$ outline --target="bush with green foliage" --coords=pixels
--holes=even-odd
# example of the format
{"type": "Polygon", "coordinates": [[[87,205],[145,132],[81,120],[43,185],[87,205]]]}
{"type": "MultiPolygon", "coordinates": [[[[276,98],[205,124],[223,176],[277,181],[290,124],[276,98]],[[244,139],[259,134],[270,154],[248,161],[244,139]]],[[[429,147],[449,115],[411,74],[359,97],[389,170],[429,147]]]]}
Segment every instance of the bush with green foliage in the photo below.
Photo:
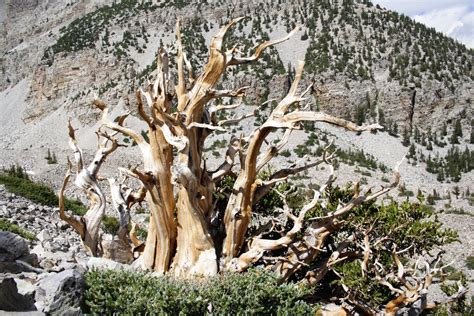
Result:
{"type": "Polygon", "coordinates": [[[105,233],[111,234],[114,235],[116,234],[119,228],[120,224],[117,218],[111,216],[105,215],[102,220],[102,227],[105,233]]]}
{"type": "MultiPolygon", "coordinates": [[[[381,241],[377,247],[372,247],[367,271],[362,273],[361,262],[362,258],[357,256],[352,260],[347,260],[335,265],[335,272],[330,272],[317,287],[318,289],[330,288],[332,293],[341,291],[338,296],[343,296],[344,291],[342,285],[348,286],[353,296],[369,305],[376,306],[386,303],[395,296],[385,287],[380,285],[376,279],[375,260],[386,272],[395,270],[391,249],[396,245],[397,249],[409,249],[399,257],[404,264],[411,261],[422,253],[457,240],[458,236],[454,230],[442,228],[442,224],[435,215],[434,210],[424,204],[424,199],[420,196],[418,202],[414,203],[407,201],[400,203],[392,201],[387,204],[378,204],[374,202],[365,203],[351,211],[343,221],[346,225],[330,238],[323,248],[328,251],[323,253],[313,265],[326,261],[331,253],[330,249],[334,249],[349,236],[354,235],[358,242],[345,251],[357,253],[362,250],[357,243],[363,244],[364,232],[368,232],[369,241],[372,245],[386,236],[391,236],[385,241],[381,241]]],[[[341,202],[349,202],[353,194],[353,190],[348,187],[344,188],[333,187],[328,190],[329,202],[328,207],[329,211],[334,211],[341,202]]],[[[315,209],[307,213],[305,217],[312,218],[324,215],[322,207],[318,205],[315,209]]],[[[401,285],[393,280],[393,286],[401,285]]],[[[309,266],[307,271],[312,270],[309,266]]]]}
{"type": "Polygon", "coordinates": [[[304,298],[311,291],[307,288],[293,284],[278,284],[278,278],[271,273],[258,269],[253,269],[244,274],[228,274],[205,280],[178,280],[167,277],[155,277],[149,274],[144,274],[110,270],[96,271],[90,271],[86,276],[87,287],[86,302],[92,314],[118,314],[135,315],[139,314],[194,315],[306,315],[314,313],[314,307],[305,302],[304,298]]]}
{"type": "Polygon", "coordinates": [[[474,270],[474,256],[468,256],[466,259],[466,265],[468,269],[473,270],[474,270]]]}
{"type": "MultiPolygon", "coordinates": [[[[6,189],[12,193],[19,195],[28,199],[35,203],[53,207],[58,207],[58,198],[55,192],[49,187],[43,184],[31,181],[20,167],[21,171],[16,170],[12,172],[12,168],[9,170],[4,170],[4,173],[0,173],[0,184],[5,185],[6,189]]],[[[74,200],[66,199],[65,204],[67,210],[69,210],[78,215],[84,215],[86,210],[85,206],[79,200],[74,200]]]]}
{"type": "MultiPolygon", "coordinates": [[[[2,174],[0,174],[0,184],[5,185],[6,189],[12,193],[19,195],[30,200],[35,203],[53,207],[57,207],[59,201],[55,192],[49,187],[45,185],[31,181],[21,167],[17,166],[12,166],[9,170],[4,170],[2,174]]],[[[87,209],[81,202],[77,200],[65,199],[65,204],[66,210],[70,210],[75,214],[81,216],[85,214],[87,209]]],[[[102,224],[104,232],[112,234],[116,233],[119,227],[119,223],[117,218],[105,215],[102,224]]],[[[141,237],[146,236],[145,231],[140,231],[141,237]]]]}
{"type": "Polygon", "coordinates": [[[22,228],[17,225],[13,224],[6,219],[0,218],[0,231],[6,231],[14,233],[26,239],[31,240],[35,240],[36,238],[34,234],[22,228]]]}

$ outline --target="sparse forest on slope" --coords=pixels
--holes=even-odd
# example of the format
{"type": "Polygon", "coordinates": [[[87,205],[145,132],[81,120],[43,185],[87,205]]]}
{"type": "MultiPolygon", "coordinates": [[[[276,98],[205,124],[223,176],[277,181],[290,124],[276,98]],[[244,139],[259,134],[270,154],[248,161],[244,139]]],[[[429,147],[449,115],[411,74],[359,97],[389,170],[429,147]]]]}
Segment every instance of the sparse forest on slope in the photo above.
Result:
{"type": "MultiPolygon", "coordinates": [[[[302,25],[301,40],[306,51],[304,55],[308,80],[316,83],[313,94],[318,108],[358,122],[379,122],[393,135],[399,135],[405,127],[412,133],[414,125],[425,132],[432,127],[426,118],[435,116],[443,119],[434,119],[435,127],[441,129],[441,123],[461,119],[467,133],[469,122],[465,118],[472,115],[470,86],[473,78],[472,64],[473,52],[454,40],[403,15],[372,5],[369,1],[331,0],[317,1],[240,2],[233,7],[214,12],[210,11],[218,2],[165,2],[123,0],[112,3],[75,20],[61,29],[55,42],[44,50],[43,61],[54,68],[54,59],[92,49],[119,66],[103,80],[93,80],[88,86],[75,88],[73,93],[69,93],[69,101],[79,105],[95,94],[101,96],[112,88],[130,93],[145,79],[150,76],[155,62],[143,66],[141,55],[160,44],[170,49],[170,61],[173,65],[175,51],[170,40],[173,35],[172,26],[163,19],[161,12],[166,11],[177,17],[181,13],[194,12],[183,20],[183,39],[196,71],[200,69],[203,58],[207,53],[206,42],[217,25],[240,13],[251,17],[230,35],[240,40],[238,48],[245,53],[261,40],[291,29],[296,25],[302,25]],[[165,22],[158,32],[152,29],[161,22],[165,22]],[[447,110],[451,111],[449,115],[442,114],[447,110]]],[[[276,97],[283,95],[295,66],[290,57],[288,66],[283,60],[289,60],[285,52],[274,50],[271,56],[259,61],[260,68],[250,74],[245,66],[227,75],[222,84],[227,87],[238,82],[252,83],[252,89],[245,100],[255,105],[269,96],[276,97]],[[264,82],[273,79],[269,85],[264,82]]],[[[98,68],[96,78],[103,78],[98,68]]]]}

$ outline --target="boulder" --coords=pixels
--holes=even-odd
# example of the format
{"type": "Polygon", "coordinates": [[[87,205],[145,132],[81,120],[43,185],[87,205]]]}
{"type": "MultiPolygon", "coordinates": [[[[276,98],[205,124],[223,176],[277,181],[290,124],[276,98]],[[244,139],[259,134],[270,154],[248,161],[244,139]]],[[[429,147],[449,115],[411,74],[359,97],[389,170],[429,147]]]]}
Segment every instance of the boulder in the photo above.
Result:
{"type": "Polygon", "coordinates": [[[51,237],[47,229],[44,229],[36,236],[39,241],[42,242],[48,241],[51,240],[51,237]]]}
{"type": "Polygon", "coordinates": [[[29,250],[28,243],[25,239],[13,233],[5,231],[0,231],[0,261],[7,262],[13,261],[20,258],[29,255],[29,250]]]}
{"type": "Polygon", "coordinates": [[[0,273],[5,273],[38,272],[38,270],[34,267],[38,266],[38,257],[34,254],[30,254],[28,243],[25,239],[13,233],[5,231],[0,231],[0,273]]]}
{"type": "Polygon", "coordinates": [[[122,240],[110,235],[105,235],[101,243],[103,251],[103,258],[113,260],[123,264],[128,264],[132,262],[134,258],[133,257],[133,253],[131,248],[129,244],[127,244],[122,240]]]}
{"type": "Polygon", "coordinates": [[[75,270],[66,270],[62,272],[48,276],[38,282],[35,298],[36,302],[35,304],[38,310],[50,315],[82,315],[81,309],[83,306],[84,302],[85,280],[82,274],[75,270]]]}
{"type": "MultiPolygon", "coordinates": [[[[85,266],[84,268],[91,270],[95,269],[102,270],[131,270],[131,266],[129,265],[122,264],[113,260],[108,259],[104,258],[95,257],[91,257],[85,262],[85,266]]],[[[84,262],[81,263],[84,264],[84,262]]]]}
{"type": "Polygon", "coordinates": [[[17,284],[13,278],[7,278],[0,279],[0,310],[7,311],[36,311],[36,308],[34,304],[34,294],[30,293],[23,295],[18,292],[17,284]]]}

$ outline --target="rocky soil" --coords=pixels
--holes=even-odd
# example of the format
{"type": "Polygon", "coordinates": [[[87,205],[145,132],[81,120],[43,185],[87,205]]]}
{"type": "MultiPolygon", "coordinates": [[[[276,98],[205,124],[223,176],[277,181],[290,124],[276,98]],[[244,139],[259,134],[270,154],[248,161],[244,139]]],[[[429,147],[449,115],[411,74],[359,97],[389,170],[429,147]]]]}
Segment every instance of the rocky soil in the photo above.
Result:
{"type": "Polygon", "coordinates": [[[0,185],[0,218],[5,218],[32,233],[36,236],[36,240],[30,241],[10,232],[0,231],[0,315],[7,311],[28,311],[28,313],[55,315],[82,315],[81,309],[84,303],[84,291],[85,287],[84,272],[91,268],[123,268],[120,264],[103,259],[95,258],[88,258],[82,250],[79,237],[70,226],[59,219],[58,209],[35,204],[28,200],[7,192],[4,187],[0,185]]]}
{"type": "MultiPolygon", "coordinates": [[[[102,258],[88,258],[82,249],[79,237],[70,226],[59,219],[58,208],[39,205],[9,192],[0,184],[0,218],[5,218],[31,232],[35,234],[36,240],[28,241],[12,233],[0,231],[0,310],[11,311],[36,311],[40,314],[62,315],[66,313],[70,315],[79,315],[83,304],[84,280],[83,276],[84,272],[91,268],[110,268],[117,269],[130,268],[102,258]]],[[[450,262],[455,269],[464,272],[469,279],[470,293],[474,291],[474,270],[469,270],[466,266],[466,257],[474,255],[474,242],[472,238],[472,232],[474,228],[474,216],[468,214],[464,215],[454,214],[440,214],[439,216],[445,227],[457,230],[460,236],[460,243],[455,243],[444,248],[445,253],[443,262],[450,262]]],[[[437,299],[442,294],[435,284],[432,298],[437,299]]],[[[134,220],[144,223],[144,214],[135,214],[134,220]]]]}

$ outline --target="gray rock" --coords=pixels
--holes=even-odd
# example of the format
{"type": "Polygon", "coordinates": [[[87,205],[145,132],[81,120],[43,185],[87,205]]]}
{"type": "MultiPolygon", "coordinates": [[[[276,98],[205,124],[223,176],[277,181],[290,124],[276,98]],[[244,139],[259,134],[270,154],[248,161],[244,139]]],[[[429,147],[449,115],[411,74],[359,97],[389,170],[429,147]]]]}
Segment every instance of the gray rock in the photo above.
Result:
{"type": "Polygon", "coordinates": [[[75,270],[65,270],[65,271],[45,277],[45,278],[38,282],[35,298],[36,302],[35,304],[38,310],[51,315],[82,315],[81,309],[84,303],[85,280],[82,274],[75,270]]]}
{"type": "Polygon", "coordinates": [[[0,231],[0,261],[6,262],[10,262],[29,254],[29,249],[27,241],[21,237],[13,233],[5,231],[0,231]]]}
{"type": "Polygon", "coordinates": [[[9,311],[35,311],[34,298],[32,294],[21,295],[18,292],[17,284],[13,278],[5,278],[0,281],[0,310],[9,311]]]}
{"type": "Polygon", "coordinates": [[[65,223],[66,222],[62,222],[58,225],[61,225],[59,226],[60,230],[61,230],[63,231],[68,229],[70,227],[69,224],[65,223]]]}
{"type": "Polygon", "coordinates": [[[17,285],[18,293],[22,295],[29,295],[33,297],[36,290],[34,283],[30,282],[20,278],[16,278],[16,276],[14,279],[17,285]]]}
{"type": "Polygon", "coordinates": [[[4,206],[3,204],[1,211],[1,215],[7,218],[11,216],[10,212],[5,204],[4,206]]]}
{"type": "Polygon", "coordinates": [[[4,316],[41,316],[45,315],[44,313],[37,311],[17,312],[19,311],[11,312],[5,311],[1,311],[1,315],[4,316]]]}
{"type": "Polygon", "coordinates": [[[46,241],[51,240],[51,237],[47,229],[44,229],[36,236],[39,241],[42,242],[46,241]]]}
{"type": "Polygon", "coordinates": [[[87,260],[86,264],[86,268],[90,270],[93,269],[106,270],[110,269],[115,270],[128,270],[132,268],[128,265],[122,264],[118,262],[108,259],[96,257],[91,257],[87,260]]]}
{"type": "Polygon", "coordinates": [[[38,259],[36,255],[30,253],[27,241],[21,237],[11,232],[1,231],[0,234],[0,273],[10,272],[8,273],[34,272],[38,272],[35,267],[38,265],[38,259]]]}

